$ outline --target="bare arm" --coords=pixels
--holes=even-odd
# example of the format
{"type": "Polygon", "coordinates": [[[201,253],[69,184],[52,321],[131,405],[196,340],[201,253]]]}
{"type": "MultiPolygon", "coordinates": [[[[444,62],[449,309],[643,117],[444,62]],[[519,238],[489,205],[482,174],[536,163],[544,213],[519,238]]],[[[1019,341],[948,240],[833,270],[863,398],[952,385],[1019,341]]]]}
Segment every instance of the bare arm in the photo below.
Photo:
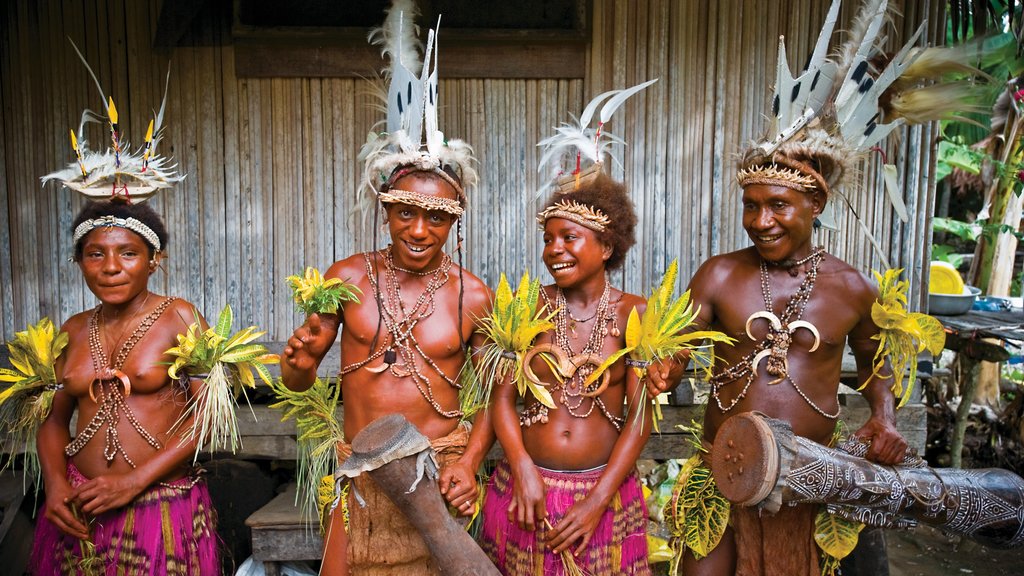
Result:
{"type": "Polygon", "coordinates": [[[867,421],[854,435],[871,443],[866,456],[870,460],[885,464],[897,464],[903,459],[908,444],[896,428],[895,405],[895,397],[891,390],[893,379],[888,362],[881,372],[889,376],[871,378],[872,362],[879,342],[870,337],[878,334],[879,330],[870,317],[870,306],[876,296],[872,290],[870,295],[862,299],[867,301],[866,311],[848,339],[856,361],[858,378],[858,388],[863,387],[861,392],[868,402],[872,414],[867,421]]]}
{"type": "Polygon", "coordinates": [[[77,519],[70,506],[73,490],[66,477],[67,459],[63,449],[70,441],[70,421],[75,409],[75,400],[63,390],[58,390],[54,395],[51,410],[45,421],[41,424],[37,436],[37,446],[42,476],[46,490],[46,500],[43,514],[63,532],[72,536],[83,539],[88,537],[88,531],[84,523],[77,519]]]}

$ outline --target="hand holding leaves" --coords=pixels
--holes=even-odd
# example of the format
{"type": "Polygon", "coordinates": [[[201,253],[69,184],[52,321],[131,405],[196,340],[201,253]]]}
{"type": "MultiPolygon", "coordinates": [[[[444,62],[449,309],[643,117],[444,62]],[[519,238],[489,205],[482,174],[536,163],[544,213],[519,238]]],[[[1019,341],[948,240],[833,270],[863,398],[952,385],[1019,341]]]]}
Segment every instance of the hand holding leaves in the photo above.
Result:
{"type": "Polygon", "coordinates": [[[336,314],[343,303],[351,301],[359,303],[358,296],[362,294],[361,290],[354,285],[336,278],[325,279],[315,267],[307,267],[303,276],[295,275],[289,276],[286,280],[293,291],[293,299],[300,310],[307,316],[314,313],[323,313],[336,314]]]}

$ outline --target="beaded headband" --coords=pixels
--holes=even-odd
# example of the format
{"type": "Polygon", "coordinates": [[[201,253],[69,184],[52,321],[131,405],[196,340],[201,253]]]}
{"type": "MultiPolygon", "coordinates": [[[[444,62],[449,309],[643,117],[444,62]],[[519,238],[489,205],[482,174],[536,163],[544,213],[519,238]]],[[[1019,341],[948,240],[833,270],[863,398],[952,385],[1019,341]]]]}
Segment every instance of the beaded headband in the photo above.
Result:
{"type": "Polygon", "coordinates": [[[605,232],[610,221],[609,217],[600,210],[573,200],[561,200],[539,213],[537,219],[539,225],[543,227],[549,218],[561,218],[569,220],[597,232],[605,232]]]}
{"type": "Polygon", "coordinates": [[[121,218],[109,215],[98,218],[87,220],[78,225],[73,234],[73,245],[77,245],[81,239],[85,237],[89,232],[97,228],[119,227],[129,230],[138,234],[158,252],[161,250],[161,244],[159,238],[155,232],[144,223],[132,217],[126,218],[121,218]]]}
{"type": "Polygon", "coordinates": [[[442,211],[452,215],[457,218],[462,216],[463,209],[458,200],[429,195],[413,191],[394,188],[385,191],[377,195],[382,203],[396,203],[412,205],[422,208],[429,211],[442,211]]]}

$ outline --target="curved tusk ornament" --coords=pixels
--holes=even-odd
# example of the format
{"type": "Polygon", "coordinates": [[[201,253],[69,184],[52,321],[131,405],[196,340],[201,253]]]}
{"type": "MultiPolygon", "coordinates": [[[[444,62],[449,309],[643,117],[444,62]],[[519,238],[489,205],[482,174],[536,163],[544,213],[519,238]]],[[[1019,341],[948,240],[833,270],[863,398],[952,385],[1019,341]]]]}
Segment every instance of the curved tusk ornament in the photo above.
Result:
{"type": "Polygon", "coordinates": [[[761,362],[765,358],[771,355],[771,349],[765,349],[758,353],[751,361],[751,366],[752,370],[756,373],[761,362]]]}
{"type": "Polygon", "coordinates": [[[814,337],[814,344],[809,348],[809,352],[814,352],[819,347],[820,341],[820,336],[816,327],[808,321],[803,320],[799,320],[789,324],[789,331],[792,335],[798,328],[804,328],[811,332],[814,337]]]}
{"type": "Polygon", "coordinates": [[[759,318],[763,318],[769,321],[773,328],[777,331],[781,331],[782,327],[781,320],[773,313],[766,311],[758,311],[751,315],[746,321],[745,330],[748,337],[752,340],[756,340],[751,332],[751,325],[753,321],[759,318]]]}

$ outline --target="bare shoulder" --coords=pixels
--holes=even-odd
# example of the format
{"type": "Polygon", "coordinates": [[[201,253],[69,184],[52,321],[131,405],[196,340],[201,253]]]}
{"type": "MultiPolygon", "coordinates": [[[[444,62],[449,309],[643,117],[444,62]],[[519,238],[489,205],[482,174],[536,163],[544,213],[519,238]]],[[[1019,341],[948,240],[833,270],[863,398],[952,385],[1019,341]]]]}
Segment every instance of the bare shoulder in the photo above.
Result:
{"type": "Polygon", "coordinates": [[[74,315],[70,318],[61,326],[60,331],[73,335],[79,333],[87,328],[88,322],[95,309],[89,309],[74,315]]]}
{"type": "Polygon", "coordinates": [[[162,318],[166,318],[170,320],[165,320],[177,328],[179,332],[185,332],[189,326],[198,320],[205,323],[205,319],[202,314],[194,304],[182,298],[176,298],[171,303],[162,318]]]}
{"type": "Polygon", "coordinates": [[[712,291],[721,286],[725,285],[737,270],[744,267],[756,266],[758,261],[752,248],[745,249],[724,254],[713,256],[700,265],[690,283],[690,287],[698,292],[712,291]]]}
{"type": "MultiPolygon", "coordinates": [[[[468,308],[472,310],[489,309],[490,304],[493,299],[492,291],[481,279],[464,268],[462,268],[461,280],[463,284],[465,302],[468,308]]],[[[459,281],[459,267],[455,265],[449,274],[453,276],[452,280],[459,281]]]]}
{"type": "MultiPolygon", "coordinates": [[[[624,312],[627,316],[634,307],[637,307],[638,313],[642,313],[645,310],[647,301],[642,296],[630,293],[621,292],[621,297],[619,300],[618,310],[620,315],[624,312]]],[[[613,293],[612,299],[616,298],[613,293]]]]}
{"type": "Polygon", "coordinates": [[[868,277],[842,260],[828,254],[822,265],[820,276],[828,281],[830,292],[841,295],[843,299],[860,307],[869,309],[878,296],[877,286],[868,277]]]}
{"type": "Polygon", "coordinates": [[[324,274],[324,278],[337,278],[347,282],[355,283],[366,276],[366,254],[362,253],[357,253],[338,261],[331,265],[324,274]]]}

